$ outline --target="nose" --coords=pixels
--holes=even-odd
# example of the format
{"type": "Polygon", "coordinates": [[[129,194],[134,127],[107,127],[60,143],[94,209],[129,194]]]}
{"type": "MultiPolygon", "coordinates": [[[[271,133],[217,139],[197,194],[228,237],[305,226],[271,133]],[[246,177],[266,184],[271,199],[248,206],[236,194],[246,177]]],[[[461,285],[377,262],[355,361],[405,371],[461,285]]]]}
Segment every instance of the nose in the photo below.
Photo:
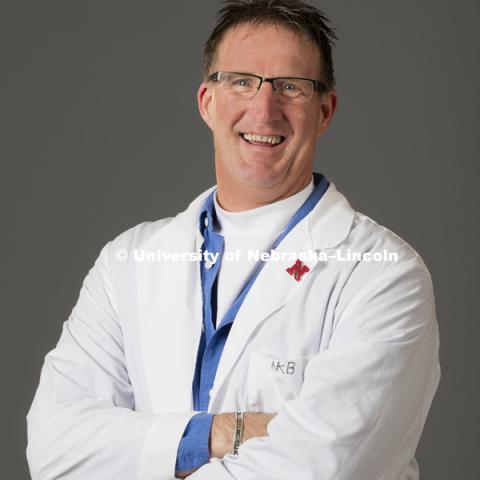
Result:
{"type": "Polygon", "coordinates": [[[281,117],[281,105],[273,89],[272,83],[268,82],[263,82],[260,87],[255,96],[250,100],[248,112],[253,119],[260,121],[271,122],[277,120],[281,117]]]}

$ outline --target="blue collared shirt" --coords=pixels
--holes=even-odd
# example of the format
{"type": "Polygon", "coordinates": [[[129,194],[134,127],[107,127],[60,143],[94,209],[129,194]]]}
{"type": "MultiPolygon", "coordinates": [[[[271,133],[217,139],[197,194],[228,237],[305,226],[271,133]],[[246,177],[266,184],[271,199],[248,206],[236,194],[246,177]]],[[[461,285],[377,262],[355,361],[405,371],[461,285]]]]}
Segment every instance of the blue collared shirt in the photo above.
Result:
{"type": "MultiPolygon", "coordinates": [[[[210,398],[210,392],[213,387],[216,373],[222,353],[232,325],[238,311],[264,265],[264,262],[260,262],[225,315],[223,319],[216,319],[217,291],[217,282],[218,274],[224,249],[224,240],[223,236],[215,232],[216,218],[214,203],[214,191],[207,198],[199,218],[199,228],[205,240],[201,248],[202,253],[219,254],[216,262],[208,261],[209,255],[203,257],[200,267],[203,307],[203,327],[200,341],[194,378],[192,386],[194,409],[201,412],[192,418],[186,428],[178,448],[176,467],[177,472],[187,471],[198,468],[209,461],[209,440],[213,415],[207,412],[210,398]]],[[[306,200],[293,216],[285,229],[272,245],[272,249],[276,248],[285,237],[314,207],[328,188],[329,182],[322,174],[313,173],[315,188],[306,200]]]]}

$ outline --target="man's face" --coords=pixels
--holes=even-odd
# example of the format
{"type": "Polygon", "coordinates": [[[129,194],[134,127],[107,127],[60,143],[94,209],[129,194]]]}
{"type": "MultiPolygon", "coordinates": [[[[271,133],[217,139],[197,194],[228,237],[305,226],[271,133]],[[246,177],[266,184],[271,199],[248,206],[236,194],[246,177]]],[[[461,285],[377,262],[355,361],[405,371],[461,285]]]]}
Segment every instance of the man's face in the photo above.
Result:
{"type": "MultiPolygon", "coordinates": [[[[199,106],[202,117],[213,131],[217,180],[220,197],[227,190],[238,195],[254,194],[259,191],[274,193],[273,199],[282,198],[293,194],[308,183],[311,175],[316,140],[327,127],[335,108],[336,100],[335,92],[321,94],[316,91],[308,103],[290,103],[279,100],[275,94],[271,83],[265,81],[252,99],[238,98],[215,82],[201,84],[198,94],[199,106]],[[279,137],[283,140],[278,144],[252,142],[248,134],[279,137]]],[[[319,51],[316,45],[301,35],[285,27],[269,24],[256,26],[242,24],[226,32],[219,46],[213,71],[229,71],[254,74],[264,77],[301,77],[321,80],[319,51]]]]}

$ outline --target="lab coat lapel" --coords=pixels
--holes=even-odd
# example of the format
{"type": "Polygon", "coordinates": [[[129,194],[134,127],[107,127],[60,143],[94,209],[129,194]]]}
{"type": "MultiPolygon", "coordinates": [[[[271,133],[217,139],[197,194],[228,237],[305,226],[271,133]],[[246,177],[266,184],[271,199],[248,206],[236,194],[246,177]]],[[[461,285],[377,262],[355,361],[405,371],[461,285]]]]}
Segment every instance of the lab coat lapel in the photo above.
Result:
{"type": "MultiPolygon", "coordinates": [[[[137,277],[138,318],[141,326],[140,330],[143,360],[151,404],[154,411],[167,411],[188,410],[192,409],[192,383],[202,325],[202,303],[199,261],[170,261],[138,262],[137,277]]],[[[205,194],[193,202],[187,210],[176,217],[167,225],[159,230],[142,248],[147,252],[197,252],[203,240],[198,230],[198,217],[205,194]]]]}
{"type": "Polygon", "coordinates": [[[319,253],[324,249],[330,249],[345,239],[350,230],[354,216],[354,212],[345,198],[336,189],[332,183],[309,215],[295,226],[283,240],[276,250],[280,257],[282,253],[289,254],[297,254],[301,252],[307,254],[311,251],[318,255],[312,255],[303,262],[309,269],[298,281],[285,270],[295,264],[295,259],[286,255],[284,260],[267,262],[247,295],[234,321],[222,354],[216,376],[210,404],[211,409],[215,408],[217,397],[228,375],[247,344],[251,335],[267,318],[280,309],[293,299],[308,281],[308,277],[312,275],[325,266],[324,262],[319,260],[319,253]]]}

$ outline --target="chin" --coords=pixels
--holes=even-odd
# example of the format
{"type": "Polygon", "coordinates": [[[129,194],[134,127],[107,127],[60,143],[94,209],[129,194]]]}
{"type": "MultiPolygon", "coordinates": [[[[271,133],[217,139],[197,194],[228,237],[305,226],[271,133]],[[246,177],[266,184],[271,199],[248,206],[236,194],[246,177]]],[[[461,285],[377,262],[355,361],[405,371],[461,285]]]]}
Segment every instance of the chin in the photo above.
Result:
{"type": "Polygon", "coordinates": [[[256,167],[243,170],[242,169],[236,179],[242,179],[242,182],[250,187],[257,188],[270,188],[274,186],[283,178],[282,174],[271,169],[261,168],[256,167]]]}
{"type": "Polygon", "coordinates": [[[220,175],[232,185],[244,186],[248,188],[263,189],[272,188],[284,179],[288,171],[288,166],[285,157],[278,158],[274,161],[268,158],[263,158],[259,155],[253,156],[234,155],[230,155],[228,160],[217,165],[224,174],[220,175]]]}

